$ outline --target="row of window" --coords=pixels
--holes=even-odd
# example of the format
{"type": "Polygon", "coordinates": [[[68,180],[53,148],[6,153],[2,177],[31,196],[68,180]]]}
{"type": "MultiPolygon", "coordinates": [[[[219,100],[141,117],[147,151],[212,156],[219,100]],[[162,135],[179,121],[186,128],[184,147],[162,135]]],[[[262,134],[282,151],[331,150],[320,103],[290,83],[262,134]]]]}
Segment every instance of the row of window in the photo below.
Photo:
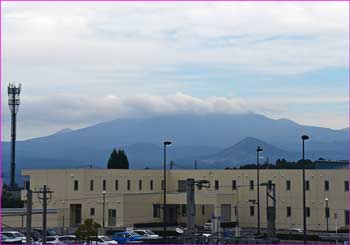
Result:
{"type": "MultiPolygon", "coordinates": [[[[186,191],[186,180],[179,180],[178,183],[178,192],[182,192],[186,191]]],[[[329,191],[330,189],[330,184],[328,180],[324,180],[324,191],[329,191]]],[[[349,181],[347,180],[345,181],[344,182],[344,190],[345,192],[349,192],[349,181]]],[[[286,180],[286,190],[289,191],[291,190],[291,182],[290,180],[286,180]]],[[[310,181],[306,179],[305,184],[305,190],[308,191],[310,190],[310,181]]],[[[75,191],[79,190],[79,184],[78,180],[74,180],[74,189],[75,191]]],[[[142,191],[143,187],[143,183],[142,180],[138,180],[138,190],[142,191]]],[[[154,188],[154,181],[150,179],[149,184],[149,189],[151,192],[154,188]]],[[[232,190],[237,190],[237,184],[236,180],[232,180],[232,190]]],[[[250,190],[254,190],[254,180],[250,180],[249,184],[249,188],[250,190]]],[[[215,180],[214,185],[215,190],[219,190],[219,180],[215,180]]],[[[94,180],[90,180],[90,191],[94,191],[94,180]]],[[[115,190],[119,190],[119,180],[115,180],[115,190]]],[[[103,180],[102,185],[102,190],[106,191],[106,180],[103,180]]],[[[127,190],[129,191],[131,187],[131,180],[127,180],[127,190]]],[[[164,182],[162,179],[161,186],[162,191],[164,187],[164,182]]],[[[270,187],[272,185],[272,181],[268,181],[270,187]]]]}
{"type": "MultiPolygon", "coordinates": [[[[74,180],[74,191],[78,191],[79,189],[79,182],[78,180],[74,180]]],[[[152,190],[154,189],[154,181],[152,180],[150,180],[149,185],[149,190],[153,191],[152,190]]],[[[94,191],[94,180],[90,180],[90,191],[94,191]]],[[[106,191],[106,180],[103,180],[102,183],[102,190],[105,191],[106,191]]],[[[139,180],[138,185],[138,189],[141,190],[142,190],[143,187],[142,180],[139,180]]],[[[115,190],[119,190],[119,180],[115,180],[115,190]]],[[[131,180],[127,180],[127,190],[129,191],[131,188],[131,180]]],[[[162,179],[161,184],[161,188],[163,191],[164,186],[164,182],[162,179]]]]}

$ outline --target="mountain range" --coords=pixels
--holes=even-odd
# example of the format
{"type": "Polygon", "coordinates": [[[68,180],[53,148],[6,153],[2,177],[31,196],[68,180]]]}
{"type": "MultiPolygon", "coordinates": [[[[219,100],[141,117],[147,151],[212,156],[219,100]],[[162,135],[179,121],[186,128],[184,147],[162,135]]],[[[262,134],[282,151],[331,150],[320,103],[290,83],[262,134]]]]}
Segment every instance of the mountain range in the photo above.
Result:
{"type": "MultiPolygon", "coordinates": [[[[315,159],[321,157],[327,159],[348,159],[348,129],[342,130],[336,130],[319,127],[301,125],[287,119],[276,120],[257,114],[209,114],[207,115],[173,115],[148,118],[138,118],[120,119],[101,123],[88,127],[76,130],[64,129],[52,135],[16,142],[16,154],[17,174],[21,168],[73,168],[85,165],[93,165],[99,167],[105,167],[110,154],[113,148],[123,148],[128,156],[131,168],[162,168],[163,156],[163,140],[171,140],[172,144],[167,148],[168,160],[174,160],[174,168],[193,168],[195,159],[201,168],[217,168],[232,167],[255,162],[257,156],[255,150],[258,145],[263,148],[262,157],[272,163],[278,158],[285,158],[289,160],[300,160],[301,142],[300,136],[305,133],[311,137],[306,143],[306,158],[315,159]]],[[[2,159],[4,176],[9,170],[10,142],[2,142],[2,159]]]]}

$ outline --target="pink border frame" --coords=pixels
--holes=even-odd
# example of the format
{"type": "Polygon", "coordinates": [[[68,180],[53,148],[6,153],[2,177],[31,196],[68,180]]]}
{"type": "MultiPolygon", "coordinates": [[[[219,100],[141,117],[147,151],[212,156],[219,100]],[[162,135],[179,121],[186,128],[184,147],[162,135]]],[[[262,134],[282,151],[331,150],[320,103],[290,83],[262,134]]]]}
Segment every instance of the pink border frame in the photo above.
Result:
{"type": "MultiPolygon", "coordinates": [[[[348,48],[347,52],[348,56],[348,99],[349,97],[348,106],[348,122],[350,125],[350,0],[0,0],[0,84],[2,84],[2,41],[1,37],[2,31],[2,27],[1,22],[2,18],[2,2],[30,2],[34,1],[53,2],[79,2],[108,2],[131,1],[149,1],[156,2],[160,1],[179,2],[203,2],[207,1],[212,2],[223,2],[227,1],[232,2],[249,2],[247,1],[255,2],[292,2],[290,1],[299,2],[348,2],[349,17],[348,24],[349,24],[348,31],[348,48]]],[[[0,129],[0,189],[0,197],[2,197],[2,139],[2,129],[0,129]]],[[[0,126],[1,124],[2,114],[1,99],[3,95],[2,87],[0,87],[0,126]]],[[[348,159],[350,159],[350,131],[348,131],[348,159]]],[[[0,204],[0,224],[2,224],[2,212],[1,201],[0,204]]],[[[348,207],[350,207],[350,191],[348,194],[348,207]]],[[[350,241],[350,232],[348,235],[348,241],[350,241]]],[[[350,180],[350,168],[348,171],[350,180]]],[[[2,230],[2,226],[0,226],[0,231],[2,230]]],[[[280,243],[283,245],[287,245],[289,244],[284,244],[280,243]]],[[[311,242],[307,244],[312,244],[311,242]]]]}

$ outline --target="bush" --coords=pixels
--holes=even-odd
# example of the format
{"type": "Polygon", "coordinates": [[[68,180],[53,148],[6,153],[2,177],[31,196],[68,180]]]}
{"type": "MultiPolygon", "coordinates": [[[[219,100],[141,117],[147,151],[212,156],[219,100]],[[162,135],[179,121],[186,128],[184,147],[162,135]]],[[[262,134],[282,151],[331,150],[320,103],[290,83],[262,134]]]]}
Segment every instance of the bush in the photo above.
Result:
{"type": "Polygon", "coordinates": [[[342,226],[344,227],[340,227],[337,232],[340,233],[349,233],[349,226],[342,226]]]}

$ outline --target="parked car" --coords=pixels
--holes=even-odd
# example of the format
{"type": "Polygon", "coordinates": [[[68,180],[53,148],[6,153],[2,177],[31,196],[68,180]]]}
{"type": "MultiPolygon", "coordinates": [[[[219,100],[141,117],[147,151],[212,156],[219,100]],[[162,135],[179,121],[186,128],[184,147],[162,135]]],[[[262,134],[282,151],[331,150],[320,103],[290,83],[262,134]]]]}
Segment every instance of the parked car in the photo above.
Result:
{"type": "Polygon", "coordinates": [[[119,243],[135,243],[142,242],[141,239],[142,238],[139,234],[132,232],[127,231],[125,232],[117,232],[113,234],[112,239],[118,242],[119,243]]]}
{"type": "Polygon", "coordinates": [[[114,240],[107,236],[98,236],[97,238],[97,242],[95,241],[92,242],[92,244],[118,244],[118,242],[114,240]]]}
{"type": "Polygon", "coordinates": [[[143,240],[144,238],[151,239],[158,239],[161,237],[150,230],[133,230],[133,232],[139,234],[141,237],[142,235],[143,240]]]}
{"type": "Polygon", "coordinates": [[[17,239],[18,241],[21,240],[21,243],[26,243],[26,237],[23,233],[16,231],[3,231],[1,232],[2,236],[4,235],[10,238],[11,239],[17,239]]]}
{"type": "Polygon", "coordinates": [[[18,244],[22,243],[22,238],[11,238],[8,236],[2,233],[1,238],[1,244],[18,244]]]}
{"type": "MultiPolygon", "coordinates": [[[[46,237],[49,237],[58,236],[58,233],[53,229],[47,229],[46,232],[46,237]]],[[[40,234],[42,238],[43,233],[43,230],[39,229],[32,229],[32,233],[34,231],[40,234]]]]}
{"type": "Polygon", "coordinates": [[[303,233],[303,229],[299,228],[291,228],[287,230],[290,232],[301,233],[303,233]]]}

